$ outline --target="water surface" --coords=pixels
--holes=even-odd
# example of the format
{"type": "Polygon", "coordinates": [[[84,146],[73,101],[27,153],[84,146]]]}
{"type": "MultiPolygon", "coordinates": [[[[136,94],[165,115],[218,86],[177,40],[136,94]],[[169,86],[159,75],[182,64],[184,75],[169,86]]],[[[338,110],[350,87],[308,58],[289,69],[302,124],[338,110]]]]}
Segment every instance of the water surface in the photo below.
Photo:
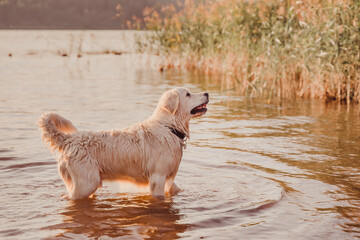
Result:
{"type": "Polygon", "coordinates": [[[271,101],[235,96],[231,92],[209,83],[210,78],[180,71],[159,72],[155,65],[161,60],[134,53],[133,31],[0,31],[0,38],[0,170],[0,239],[147,239],[200,239],[349,239],[360,238],[360,134],[359,107],[324,103],[320,101],[271,101]],[[41,141],[35,122],[43,112],[56,112],[71,120],[78,129],[105,130],[121,128],[144,119],[152,113],[162,92],[176,86],[185,86],[194,91],[209,91],[211,99],[206,116],[191,121],[191,136],[175,181],[184,191],[164,201],[155,200],[146,193],[110,184],[97,191],[93,199],[70,201],[60,198],[67,192],[57,172],[56,161],[41,141]],[[121,55],[107,54],[112,52],[122,53],[121,55]]]}

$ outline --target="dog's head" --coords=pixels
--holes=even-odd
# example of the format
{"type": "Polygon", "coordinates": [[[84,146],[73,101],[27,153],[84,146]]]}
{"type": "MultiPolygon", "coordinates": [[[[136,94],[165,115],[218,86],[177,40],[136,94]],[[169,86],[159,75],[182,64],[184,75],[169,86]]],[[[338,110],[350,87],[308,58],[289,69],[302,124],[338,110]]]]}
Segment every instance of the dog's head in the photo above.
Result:
{"type": "Polygon", "coordinates": [[[188,88],[177,87],[179,88],[172,89],[164,93],[161,97],[157,108],[163,109],[167,112],[173,115],[176,115],[183,119],[189,119],[193,117],[198,117],[204,115],[207,111],[206,105],[209,101],[209,94],[205,92],[197,93],[191,93],[188,88]]]}

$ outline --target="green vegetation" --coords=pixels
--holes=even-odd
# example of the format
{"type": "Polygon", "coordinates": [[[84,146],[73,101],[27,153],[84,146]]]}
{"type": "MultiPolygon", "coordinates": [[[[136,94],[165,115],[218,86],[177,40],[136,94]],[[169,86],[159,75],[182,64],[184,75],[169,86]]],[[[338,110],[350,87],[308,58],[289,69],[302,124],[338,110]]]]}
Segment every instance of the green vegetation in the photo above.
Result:
{"type": "Polygon", "coordinates": [[[161,9],[161,6],[166,3],[174,3],[176,0],[136,0],[132,1],[126,0],[39,0],[0,0],[0,29],[109,29],[140,28],[143,22],[138,19],[142,19],[142,10],[146,7],[151,7],[157,10],[161,9]]]}
{"type": "Polygon", "coordinates": [[[292,98],[296,97],[313,98],[351,102],[360,102],[360,0],[333,1],[329,0],[309,1],[274,0],[270,1],[261,0],[251,1],[232,0],[212,1],[203,0],[201,1],[187,1],[181,10],[177,12],[174,7],[163,8],[162,17],[153,9],[147,9],[144,13],[144,19],[147,25],[153,32],[147,35],[145,40],[139,41],[139,45],[142,50],[150,50],[166,57],[167,63],[165,67],[170,68],[176,65],[209,73],[221,73],[224,88],[233,88],[240,94],[247,94],[253,96],[292,98]]]}

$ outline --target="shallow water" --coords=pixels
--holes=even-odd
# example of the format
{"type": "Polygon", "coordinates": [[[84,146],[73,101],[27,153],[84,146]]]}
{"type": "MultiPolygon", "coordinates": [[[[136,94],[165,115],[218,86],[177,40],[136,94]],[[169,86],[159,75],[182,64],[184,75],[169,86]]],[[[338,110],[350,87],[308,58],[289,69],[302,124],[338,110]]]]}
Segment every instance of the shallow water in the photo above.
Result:
{"type": "Polygon", "coordinates": [[[204,238],[219,239],[347,239],[360,238],[360,135],[359,106],[344,106],[316,101],[279,102],[232,96],[230,91],[220,91],[217,85],[207,85],[209,79],[204,76],[177,71],[161,73],[157,71],[155,62],[161,61],[133,53],[133,32],[123,31],[0,31],[0,190],[0,239],[85,239],[90,238],[115,239],[173,239],[177,238],[194,239],[204,238]],[[147,193],[120,190],[120,186],[109,184],[98,190],[94,199],[71,201],[60,198],[67,192],[58,174],[54,158],[41,141],[35,122],[43,112],[55,111],[69,119],[80,129],[105,130],[123,127],[142,120],[151,114],[162,92],[176,86],[187,86],[193,91],[209,91],[211,100],[206,116],[191,121],[191,139],[185,152],[176,180],[183,191],[174,197],[160,201],[152,199],[147,193]],[[123,55],[101,54],[112,51],[123,52],[123,55]]]}

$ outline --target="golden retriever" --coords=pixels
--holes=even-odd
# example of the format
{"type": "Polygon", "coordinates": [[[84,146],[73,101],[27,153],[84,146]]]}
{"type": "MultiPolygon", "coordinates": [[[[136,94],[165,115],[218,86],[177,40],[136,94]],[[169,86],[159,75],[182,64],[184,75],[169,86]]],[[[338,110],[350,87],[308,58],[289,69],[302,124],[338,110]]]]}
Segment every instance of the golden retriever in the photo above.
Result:
{"type": "Polygon", "coordinates": [[[190,118],[204,115],[207,110],[206,105],[209,101],[209,93],[192,93],[186,88],[175,88],[164,93],[152,115],[144,121],[121,130],[105,131],[101,132],[79,131],[73,126],[71,122],[54,113],[43,114],[37,123],[42,132],[42,140],[47,143],[50,150],[57,151],[58,171],[67,188],[69,199],[78,199],[91,197],[104,180],[123,180],[148,185],[152,196],[163,196],[167,193],[173,195],[180,190],[174,182],[183,153],[183,149],[189,136],[189,124],[190,118]]]}

